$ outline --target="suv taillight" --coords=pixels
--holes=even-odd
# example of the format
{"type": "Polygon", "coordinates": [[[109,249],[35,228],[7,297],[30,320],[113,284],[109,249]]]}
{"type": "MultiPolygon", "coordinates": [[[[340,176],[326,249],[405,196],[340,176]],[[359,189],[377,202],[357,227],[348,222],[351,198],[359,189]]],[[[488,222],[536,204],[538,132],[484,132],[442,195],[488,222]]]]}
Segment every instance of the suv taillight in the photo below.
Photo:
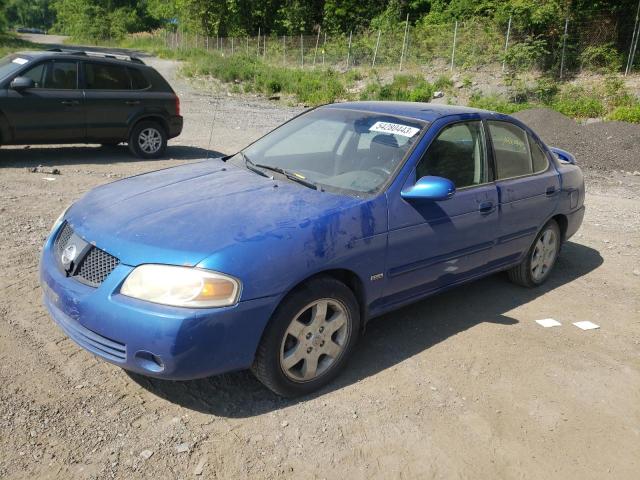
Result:
{"type": "Polygon", "coordinates": [[[176,115],[180,115],[180,100],[178,96],[176,94],[175,99],[175,105],[176,115]]]}

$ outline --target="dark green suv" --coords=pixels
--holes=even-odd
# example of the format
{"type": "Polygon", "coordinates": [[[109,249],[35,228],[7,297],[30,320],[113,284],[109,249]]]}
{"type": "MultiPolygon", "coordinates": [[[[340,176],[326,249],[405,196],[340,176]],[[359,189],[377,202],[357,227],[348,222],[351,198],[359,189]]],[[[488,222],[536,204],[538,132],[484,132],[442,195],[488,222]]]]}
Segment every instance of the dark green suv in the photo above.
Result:
{"type": "Polygon", "coordinates": [[[183,125],[178,97],[164,78],[154,69],[146,65],[138,58],[107,53],[55,49],[47,51],[12,54],[0,60],[0,144],[42,144],[97,143],[110,146],[127,141],[132,152],[141,158],[156,158],[163,155],[168,139],[180,135],[183,125]]]}

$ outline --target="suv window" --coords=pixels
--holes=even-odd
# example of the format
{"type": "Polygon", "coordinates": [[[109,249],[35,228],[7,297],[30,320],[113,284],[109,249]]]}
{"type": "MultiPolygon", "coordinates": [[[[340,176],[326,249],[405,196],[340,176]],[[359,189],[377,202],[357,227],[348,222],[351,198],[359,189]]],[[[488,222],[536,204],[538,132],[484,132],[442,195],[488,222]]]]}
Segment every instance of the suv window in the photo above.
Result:
{"type": "Polygon", "coordinates": [[[114,90],[130,90],[131,84],[126,67],[115,65],[96,63],[85,63],[85,81],[87,89],[114,90]]]}
{"type": "Polygon", "coordinates": [[[22,74],[20,76],[32,79],[34,82],[36,88],[42,88],[44,84],[45,73],[46,67],[46,63],[41,63],[28,70],[22,74]]]}
{"type": "Polygon", "coordinates": [[[536,173],[544,171],[548,168],[548,159],[546,155],[538,143],[529,135],[528,136],[529,144],[531,149],[531,153],[533,166],[533,172],[536,173]]]}
{"type": "Polygon", "coordinates": [[[68,90],[77,88],[77,62],[61,61],[55,61],[49,63],[46,69],[44,85],[44,88],[51,89],[64,89],[68,90]]]}
{"type": "Polygon", "coordinates": [[[444,177],[452,181],[456,188],[460,188],[487,183],[486,153],[484,131],[481,121],[474,121],[454,124],[444,128],[430,146],[418,165],[416,171],[418,179],[428,175],[444,177]]]}
{"type": "Polygon", "coordinates": [[[490,121],[488,123],[495,154],[496,172],[496,179],[502,179],[511,178],[526,175],[533,173],[532,159],[526,132],[520,128],[508,122],[490,121]]]}
{"type": "Polygon", "coordinates": [[[143,74],[139,69],[133,68],[127,68],[128,71],[131,78],[132,89],[137,90],[142,90],[148,88],[150,84],[143,74]]]}

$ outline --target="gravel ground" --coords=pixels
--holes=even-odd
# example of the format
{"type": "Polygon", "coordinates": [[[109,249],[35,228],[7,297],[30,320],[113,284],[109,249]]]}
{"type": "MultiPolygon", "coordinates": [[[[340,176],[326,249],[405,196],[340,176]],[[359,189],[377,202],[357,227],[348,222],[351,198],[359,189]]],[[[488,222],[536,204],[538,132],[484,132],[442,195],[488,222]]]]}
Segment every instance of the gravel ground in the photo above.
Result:
{"type": "Polygon", "coordinates": [[[627,172],[640,172],[640,125],[621,122],[595,122],[582,125],[558,112],[548,109],[531,109],[514,114],[514,116],[533,128],[542,138],[549,145],[562,148],[574,154],[581,165],[603,171],[621,170],[627,172]]]}
{"type": "MultiPolygon", "coordinates": [[[[43,310],[37,276],[39,250],[54,219],[65,206],[91,188],[114,179],[235,150],[301,110],[252,99],[202,92],[175,78],[175,63],[148,59],[172,81],[181,96],[186,123],[184,134],[170,145],[170,159],[153,162],[130,159],[125,147],[3,148],[0,154],[0,301],[0,478],[177,478],[513,478],[638,479],[640,463],[640,177],[619,172],[636,168],[632,165],[608,170],[588,169],[587,217],[579,234],[565,246],[555,272],[546,286],[535,290],[520,289],[498,275],[459,288],[382,317],[371,324],[345,374],[319,394],[293,401],[276,398],[248,374],[241,372],[194,382],[164,382],[131,375],[90,355],[65,337],[43,310]],[[533,320],[552,317],[564,323],[562,327],[543,330],[533,320]],[[585,333],[570,323],[589,319],[602,327],[585,333]],[[60,169],[60,176],[26,171],[39,164],[60,169]]],[[[544,121],[536,127],[547,140],[559,127],[544,121]]],[[[577,154],[586,166],[598,157],[577,154]]]]}

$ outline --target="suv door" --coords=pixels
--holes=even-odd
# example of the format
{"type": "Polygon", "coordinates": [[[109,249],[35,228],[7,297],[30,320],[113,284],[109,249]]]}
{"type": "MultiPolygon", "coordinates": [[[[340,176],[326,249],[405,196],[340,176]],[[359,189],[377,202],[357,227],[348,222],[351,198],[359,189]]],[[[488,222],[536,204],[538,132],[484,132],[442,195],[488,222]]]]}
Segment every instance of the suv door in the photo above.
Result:
{"type": "Polygon", "coordinates": [[[405,201],[399,194],[390,199],[387,277],[385,295],[391,303],[400,302],[460,281],[473,276],[487,268],[498,222],[497,206],[498,198],[496,186],[492,182],[488,158],[485,131],[482,123],[480,119],[446,125],[440,131],[402,188],[411,187],[419,178],[429,175],[449,178],[456,186],[456,192],[450,199],[441,201],[405,201]]]}
{"type": "Polygon", "coordinates": [[[500,209],[500,223],[494,257],[500,263],[512,263],[520,258],[521,254],[529,249],[538,231],[553,213],[558,202],[560,187],[559,176],[541,145],[529,134],[519,127],[509,122],[492,120],[487,122],[493,149],[500,209]]]}
{"type": "Polygon", "coordinates": [[[18,92],[8,88],[4,112],[14,133],[13,143],[64,143],[85,141],[85,129],[84,106],[82,91],[78,89],[78,62],[71,60],[53,60],[40,63],[17,75],[31,78],[35,83],[35,87],[18,92]]]}
{"type": "Polygon", "coordinates": [[[84,63],[84,85],[87,114],[87,136],[89,141],[103,142],[118,142],[127,140],[130,120],[138,114],[144,107],[140,93],[132,89],[131,79],[128,70],[125,66],[114,63],[93,61],[84,63]]]}

